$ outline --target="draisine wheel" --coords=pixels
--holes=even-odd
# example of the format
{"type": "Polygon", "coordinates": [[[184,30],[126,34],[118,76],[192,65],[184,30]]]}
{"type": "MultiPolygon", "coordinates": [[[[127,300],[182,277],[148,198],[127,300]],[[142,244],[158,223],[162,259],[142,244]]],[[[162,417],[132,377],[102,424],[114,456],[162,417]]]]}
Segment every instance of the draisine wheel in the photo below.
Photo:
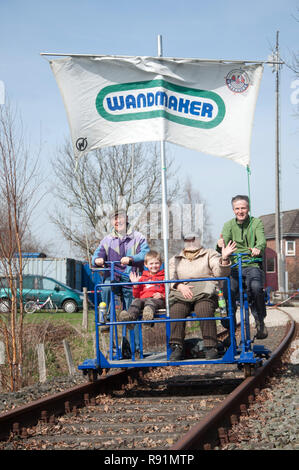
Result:
{"type": "Polygon", "coordinates": [[[254,371],[254,366],[251,364],[244,364],[244,378],[246,378],[252,376],[254,371]]]}
{"type": "Polygon", "coordinates": [[[97,370],[93,369],[88,369],[88,381],[91,382],[95,382],[97,379],[97,374],[98,376],[97,370]]]}

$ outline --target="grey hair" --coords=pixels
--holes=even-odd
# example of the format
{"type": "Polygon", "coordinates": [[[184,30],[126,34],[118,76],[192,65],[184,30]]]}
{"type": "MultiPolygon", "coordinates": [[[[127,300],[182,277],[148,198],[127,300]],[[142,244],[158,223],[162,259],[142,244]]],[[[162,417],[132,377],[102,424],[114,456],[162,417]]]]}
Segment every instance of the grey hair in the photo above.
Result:
{"type": "Polygon", "coordinates": [[[247,202],[248,206],[250,206],[249,197],[246,195],[238,195],[234,197],[233,197],[231,201],[232,207],[235,201],[236,202],[240,200],[243,200],[247,202]]]}

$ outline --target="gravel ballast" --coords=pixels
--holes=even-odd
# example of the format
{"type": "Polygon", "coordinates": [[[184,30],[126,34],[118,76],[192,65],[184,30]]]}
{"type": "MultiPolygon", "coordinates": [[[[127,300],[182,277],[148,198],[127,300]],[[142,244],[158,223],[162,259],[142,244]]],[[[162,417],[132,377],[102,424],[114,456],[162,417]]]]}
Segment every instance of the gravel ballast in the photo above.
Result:
{"type": "Polygon", "coordinates": [[[0,397],[0,413],[3,413],[24,405],[33,401],[38,400],[43,397],[53,395],[86,381],[88,380],[79,373],[72,376],[64,376],[55,378],[44,383],[37,383],[33,385],[25,387],[15,392],[1,392],[0,397]]]}
{"type": "Polygon", "coordinates": [[[233,426],[232,430],[233,436],[236,442],[228,444],[222,448],[225,450],[299,450],[299,393],[298,386],[299,364],[299,341],[297,338],[292,344],[293,352],[290,357],[284,364],[283,368],[275,373],[254,403],[250,406],[248,416],[241,417],[239,423],[233,426]]]}

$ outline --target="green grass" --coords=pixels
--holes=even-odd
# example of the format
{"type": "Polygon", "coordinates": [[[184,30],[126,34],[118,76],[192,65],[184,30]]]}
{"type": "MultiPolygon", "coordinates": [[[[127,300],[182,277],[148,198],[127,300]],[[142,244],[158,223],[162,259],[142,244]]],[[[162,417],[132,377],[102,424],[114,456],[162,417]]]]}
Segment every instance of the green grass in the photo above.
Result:
{"type": "MultiPolygon", "coordinates": [[[[82,312],[70,313],[60,312],[58,311],[57,313],[41,312],[30,314],[24,314],[24,323],[27,324],[33,323],[35,324],[45,322],[52,322],[56,324],[61,324],[66,323],[74,327],[75,329],[84,331],[82,326],[83,316],[82,312]]],[[[94,312],[89,310],[88,315],[88,332],[94,332],[95,330],[94,312]]]]}
{"type": "MultiPolygon", "coordinates": [[[[86,359],[95,357],[94,343],[95,331],[94,311],[90,310],[88,316],[88,328],[87,332],[82,326],[83,316],[82,312],[71,313],[67,313],[60,311],[56,313],[42,312],[24,315],[23,344],[23,365],[22,370],[23,386],[30,385],[39,381],[37,354],[36,351],[37,344],[43,343],[45,347],[47,379],[51,380],[55,377],[69,375],[69,372],[62,340],[66,340],[69,344],[75,369],[79,372],[77,366],[86,359]]],[[[5,384],[8,380],[8,362],[2,368],[4,389],[5,384]]],[[[2,314],[1,318],[10,328],[10,315],[2,314]]],[[[4,341],[1,330],[0,331],[0,341],[4,341]]]]}
{"type": "Polygon", "coordinates": [[[88,327],[87,331],[82,327],[83,316],[82,312],[70,313],[61,312],[53,313],[46,313],[48,312],[29,314],[25,315],[24,320],[25,324],[31,324],[43,328],[43,325],[52,324],[54,329],[54,333],[49,340],[45,342],[47,377],[50,379],[56,376],[63,375],[68,375],[68,371],[63,344],[63,339],[67,340],[69,344],[75,368],[86,359],[95,357],[94,345],[95,329],[94,312],[89,310],[88,317],[88,327]],[[60,338],[55,342],[55,331],[57,331],[57,335],[60,338]]]}

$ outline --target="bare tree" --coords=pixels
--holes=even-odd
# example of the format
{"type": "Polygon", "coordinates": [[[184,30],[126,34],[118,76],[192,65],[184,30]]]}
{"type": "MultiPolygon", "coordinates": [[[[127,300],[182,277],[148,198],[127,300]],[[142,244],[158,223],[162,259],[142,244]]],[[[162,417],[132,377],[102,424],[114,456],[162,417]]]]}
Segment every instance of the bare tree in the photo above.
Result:
{"type": "MultiPolygon", "coordinates": [[[[76,164],[70,145],[66,143],[63,148],[59,150],[57,157],[53,162],[53,168],[56,176],[55,195],[62,203],[65,213],[61,211],[51,218],[65,238],[81,249],[82,256],[93,253],[99,241],[110,229],[109,213],[116,208],[125,208],[133,220],[135,228],[149,231],[148,211],[152,205],[161,204],[161,177],[160,156],[155,144],[139,144],[108,147],[94,151],[84,157],[76,164]]],[[[167,167],[168,179],[170,183],[168,187],[168,196],[169,202],[179,195],[179,183],[174,179],[173,161],[168,158],[167,167]]]]}
{"type": "MultiPolygon", "coordinates": [[[[291,95],[291,101],[294,105],[295,113],[294,112],[294,117],[298,119],[299,117],[299,51],[297,50],[298,51],[292,53],[292,57],[290,62],[286,61],[285,62],[287,66],[288,67],[293,71],[295,80],[294,81],[291,86],[295,89],[294,90],[291,95]]],[[[296,17],[294,14],[293,16],[296,22],[299,24],[299,8],[297,8],[296,17]]],[[[296,170],[298,173],[299,167],[299,158],[297,157],[295,165],[296,170]]]]}
{"type": "MultiPolygon", "coordinates": [[[[295,106],[296,111],[295,112],[295,117],[299,118],[299,105],[298,100],[299,92],[298,94],[299,66],[299,50],[295,51],[292,51],[290,59],[284,58],[283,61],[284,63],[294,74],[295,81],[291,84],[291,88],[294,88],[294,90],[291,94],[291,101],[295,106]]],[[[297,8],[297,10],[296,15],[292,15],[293,19],[299,24],[299,8],[297,8]]]]}
{"type": "Polygon", "coordinates": [[[7,284],[7,300],[5,305],[9,307],[6,316],[2,315],[0,319],[0,333],[5,340],[9,369],[9,381],[11,391],[21,387],[22,379],[23,344],[23,301],[22,297],[23,277],[22,273],[23,269],[22,245],[28,231],[30,216],[37,202],[35,195],[39,185],[37,174],[37,161],[32,162],[29,151],[22,133],[22,123],[18,113],[12,110],[11,105],[0,106],[0,212],[0,263],[1,275],[5,277],[7,284]],[[17,310],[18,304],[20,308],[18,314],[17,310]]]}

